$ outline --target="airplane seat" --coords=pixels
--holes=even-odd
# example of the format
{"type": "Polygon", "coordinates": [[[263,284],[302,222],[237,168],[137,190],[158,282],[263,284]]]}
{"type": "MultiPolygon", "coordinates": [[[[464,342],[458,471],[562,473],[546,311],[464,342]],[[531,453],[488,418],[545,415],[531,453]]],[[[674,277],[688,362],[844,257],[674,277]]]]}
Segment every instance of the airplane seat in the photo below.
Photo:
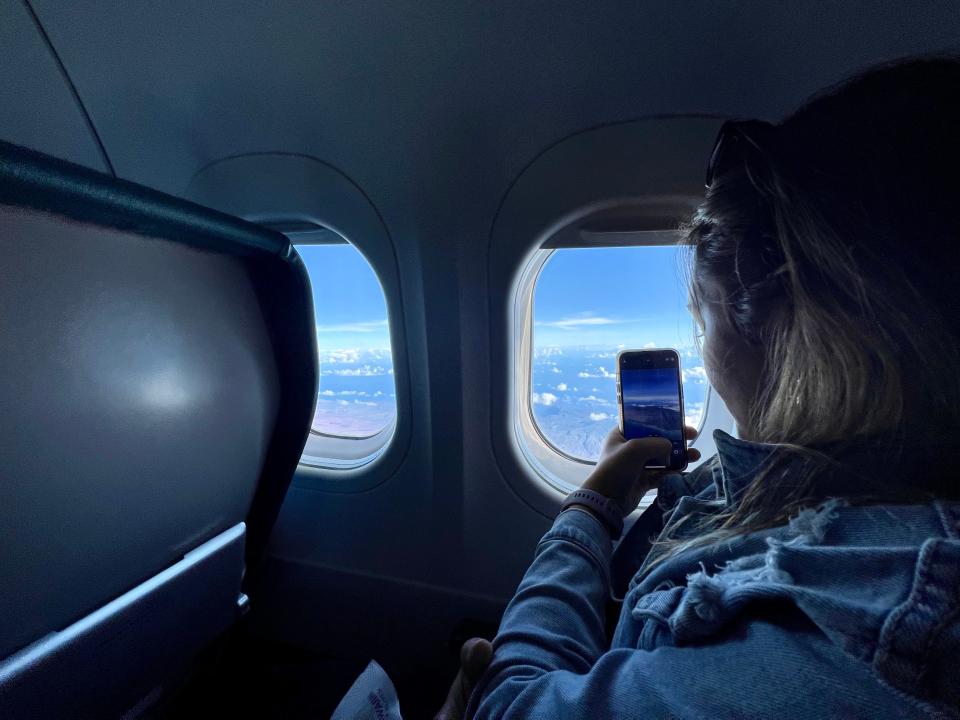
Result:
{"type": "Polygon", "coordinates": [[[249,583],[309,432],[318,387],[315,326],[309,280],[298,255],[284,235],[149,189],[6,143],[0,143],[0,520],[0,718],[135,717],[147,711],[194,656],[234,622],[246,606],[249,583]]]}

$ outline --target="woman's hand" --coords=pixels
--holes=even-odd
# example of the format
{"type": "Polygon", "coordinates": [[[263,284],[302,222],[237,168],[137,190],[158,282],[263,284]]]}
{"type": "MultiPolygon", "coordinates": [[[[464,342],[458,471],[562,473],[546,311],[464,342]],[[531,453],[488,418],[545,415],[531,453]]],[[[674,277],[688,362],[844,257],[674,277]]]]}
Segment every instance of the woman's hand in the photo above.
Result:
{"type": "Polygon", "coordinates": [[[461,668],[453,682],[443,705],[434,717],[434,720],[462,720],[472,691],[476,683],[489,664],[492,656],[492,646],[490,642],[482,638],[471,638],[463,644],[460,655],[461,663],[461,668]]]}
{"type": "MultiPolygon", "coordinates": [[[[616,501],[625,516],[634,510],[645,493],[656,487],[661,477],[671,471],[662,469],[650,470],[644,468],[648,464],[668,464],[672,445],[668,439],[655,437],[626,440],[618,428],[614,428],[605,439],[598,464],[581,487],[597,492],[616,501]]],[[[687,440],[693,440],[697,435],[696,428],[685,426],[684,431],[687,440]]],[[[701,457],[698,450],[691,448],[687,450],[689,461],[696,461],[701,457]]]]}

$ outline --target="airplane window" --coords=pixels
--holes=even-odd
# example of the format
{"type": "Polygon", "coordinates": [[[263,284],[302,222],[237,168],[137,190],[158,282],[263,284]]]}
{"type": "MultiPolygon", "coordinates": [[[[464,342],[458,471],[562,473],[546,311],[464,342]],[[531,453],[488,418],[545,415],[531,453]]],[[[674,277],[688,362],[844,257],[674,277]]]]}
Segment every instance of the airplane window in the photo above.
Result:
{"type": "Polygon", "coordinates": [[[603,438],[618,421],[616,390],[616,355],[620,349],[676,348],[681,356],[686,423],[699,428],[709,388],[700,355],[694,341],[694,324],[689,312],[684,267],[687,249],[677,245],[587,248],[554,249],[541,269],[534,288],[532,377],[529,389],[532,415],[543,438],[561,452],[580,461],[597,461],[603,438]]]}
{"type": "MultiPolygon", "coordinates": [[[[316,313],[316,325],[320,367],[319,394],[311,434],[342,439],[368,439],[385,430],[396,418],[396,396],[386,303],[381,285],[369,263],[354,246],[345,243],[321,245],[296,245],[310,276],[316,313]]],[[[305,463],[315,442],[308,441],[304,457],[305,463]]]]}

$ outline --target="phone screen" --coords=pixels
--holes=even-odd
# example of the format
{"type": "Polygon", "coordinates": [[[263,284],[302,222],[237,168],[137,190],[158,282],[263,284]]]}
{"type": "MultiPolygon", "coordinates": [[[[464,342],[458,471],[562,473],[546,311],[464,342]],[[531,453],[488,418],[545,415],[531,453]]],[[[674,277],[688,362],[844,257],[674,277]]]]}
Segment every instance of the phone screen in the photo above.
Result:
{"type": "MultiPolygon", "coordinates": [[[[685,468],[687,464],[687,455],[683,429],[684,419],[679,355],[673,350],[650,350],[646,351],[625,351],[620,354],[618,365],[618,390],[623,435],[627,439],[650,437],[663,437],[669,440],[673,446],[667,467],[677,470],[685,468]]],[[[665,467],[658,462],[656,467],[665,467]]]]}

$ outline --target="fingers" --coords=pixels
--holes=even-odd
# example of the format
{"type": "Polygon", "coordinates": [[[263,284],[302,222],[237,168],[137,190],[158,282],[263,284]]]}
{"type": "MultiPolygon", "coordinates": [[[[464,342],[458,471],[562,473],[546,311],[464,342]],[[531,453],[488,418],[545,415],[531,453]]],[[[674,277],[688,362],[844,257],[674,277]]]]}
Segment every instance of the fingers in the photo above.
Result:
{"type": "Polygon", "coordinates": [[[602,454],[605,455],[615,450],[618,446],[623,445],[626,441],[622,433],[619,428],[615,426],[607,435],[604,440],[602,446],[602,454]]]}
{"type": "MultiPolygon", "coordinates": [[[[605,458],[615,454],[619,454],[623,448],[629,447],[633,443],[648,440],[666,440],[662,438],[644,438],[627,441],[618,427],[614,427],[605,437],[601,454],[601,458],[605,458]]],[[[695,427],[687,425],[683,429],[685,439],[689,442],[697,438],[699,434],[695,427]]],[[[702,455],[700,451],[694,448],[687,448],[689,462],[695,462],[701,459],[702,455]]],[[[662,455],[660,458],[650,457],[644,459],[644,465],[652,460],[662,460],[662,455]]],[[[639,451],[634,447],[629,451],[631,455],[639,451]]]]}
{"type": "Polygon", "coordinates": [[[620,453],[630,456],[636,466],[642,468],[651,463],[669,464],[669,459],[673,444],[665,438],[659,437],[648,437],[626,441],[620,453]]]}
{"type": "Polygon", "coordinates": [[[443,705],[435,715],[433,720],[462,720],[472,687],[467,690],[464,672],[462,668],[458,673],[449,690],[443,705]]]}
{"type": "Polygon", "coordinates": [[[461,666],[471,683],[475,683],[486,669],[490,662],[492,655],[492,645],[488,640],[481,638],[472,638],[463,643],[461,650],[461,666]]]}
{"type": "Polygon", "coordinates": [[[462,720],[471,694],[476,683],[489,664],[492,656],[492,644],[484,638],[471,638],[462,645],[460,655],[461,667],[449,690],[443,705],[434,717],[434,720],[462,720]]]}

